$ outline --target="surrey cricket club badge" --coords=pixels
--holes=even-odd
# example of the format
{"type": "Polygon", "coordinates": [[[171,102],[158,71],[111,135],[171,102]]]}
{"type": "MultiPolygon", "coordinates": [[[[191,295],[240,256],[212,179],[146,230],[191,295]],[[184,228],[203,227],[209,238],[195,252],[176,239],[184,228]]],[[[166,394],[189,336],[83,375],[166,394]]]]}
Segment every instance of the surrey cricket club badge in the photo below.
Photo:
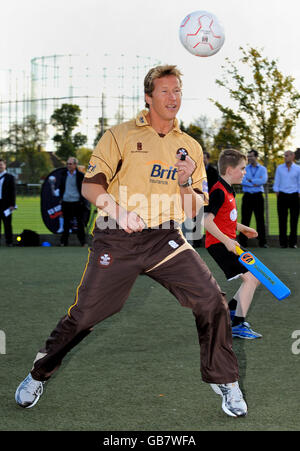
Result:
{"type": "Polygon", "coordinates": [[[113,258],[111,254],[108,252],[103,252],[98,258],[97,262],[100,267],[105,268],[109,267],[112,263],[113,262],[113,258]]]}

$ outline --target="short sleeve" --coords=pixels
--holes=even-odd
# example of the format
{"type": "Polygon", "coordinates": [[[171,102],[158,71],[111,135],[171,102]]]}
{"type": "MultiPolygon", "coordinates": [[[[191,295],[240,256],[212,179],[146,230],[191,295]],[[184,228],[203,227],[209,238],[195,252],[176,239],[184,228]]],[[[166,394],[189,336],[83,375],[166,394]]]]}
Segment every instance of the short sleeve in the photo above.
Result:
{"type": "Polygon", "coordinates": [[[112,179],[116,172],[121,159],[121,153],[116,139],[114,135],[111,130],[107,130],[101,138],[98,143],[94,150],[90,159],[89,164],[87,170],[85,174],[85,179],[93,178],[99,174],[104,175],[108,184],[112,179]]]}
{"type": "Polygon", "coordinates": [[[214,189],[210,194],[209,200],[209,204],[204,208],[205,213],[212,213],[215,217],[222,206],[224,202],[225,198],[225,196],[223,190],[219,189],[214,189]]]}

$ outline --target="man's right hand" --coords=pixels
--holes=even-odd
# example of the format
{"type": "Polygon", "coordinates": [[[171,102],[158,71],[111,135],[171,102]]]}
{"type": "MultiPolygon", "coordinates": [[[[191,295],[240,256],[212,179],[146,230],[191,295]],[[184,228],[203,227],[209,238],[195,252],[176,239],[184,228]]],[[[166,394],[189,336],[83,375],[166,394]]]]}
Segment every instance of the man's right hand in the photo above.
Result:
{"type": "Polygon", "coordinates": [[[141,217],[137,215],[134,211],[129,212],[125,210],[121,211],[118,216],[117,222],[121,228],[130,234],[134,232],[138,232],[142,231],[145,227],[145,224],[141,217]]]}
{"type": "Polygon", "coordinates": [[[124,208],[117,204],[113,198],[106,190],[102,185],[94,183],[89,183],[88,181],[82,184],[82,194],[88,201],[92,203],[98,208],[104,211],[113,219],[118,223],[120,227],[128,233],[139,232],[143,230],[146,226],[144,222],[141,217],[137,215],[134,211],[129,212],[124,208]]]}

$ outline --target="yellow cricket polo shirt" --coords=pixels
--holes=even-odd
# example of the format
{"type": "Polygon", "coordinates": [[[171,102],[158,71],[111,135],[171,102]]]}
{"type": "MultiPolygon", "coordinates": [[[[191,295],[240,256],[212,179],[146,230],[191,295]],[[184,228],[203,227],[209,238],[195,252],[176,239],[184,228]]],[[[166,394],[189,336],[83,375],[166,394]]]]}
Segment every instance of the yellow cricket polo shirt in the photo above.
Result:
{"type": "MultiPolygon", "coordinates": [[[[107,183],[107,190],[117,203],[129,211],[134,210],[144,221],[148,227],[155,227],[164,222],[173,220],[181,224],[185,218],[182,206],[180,192],[177,180],[176,153],[183,148],[194,161],[197,167],[192,175],[192,188],[205,194],[205,205],[208,201],[207,178],[202,156],[202,149],[198,142],[188,135],[180,130],[177,119],[175,119],[174,128],[166,135],[162,137],[150,126],[146,119],[147,110],[138,113],[137,118],[113,127],[106,131],[98,143],[91,157],[88,169],[85,175],[86,181],[99,173],[107,183]]],[[[106,217],[106,213],[100,210],[98,214],[106,217]]]]}

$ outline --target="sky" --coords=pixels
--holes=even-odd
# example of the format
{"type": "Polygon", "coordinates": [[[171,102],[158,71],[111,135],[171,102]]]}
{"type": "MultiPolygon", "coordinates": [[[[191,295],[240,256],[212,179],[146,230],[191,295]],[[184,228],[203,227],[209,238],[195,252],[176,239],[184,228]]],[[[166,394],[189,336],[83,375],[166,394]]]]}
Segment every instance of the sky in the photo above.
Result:
{"type": "MultiPolygon", "coordinates": [[[[183,73],[183,103],[178,117],[187,124],[202,115],[206,115],[212,120],[220,117],[219,110],[208,100],[209,96],[226,104],[230,101],[226,96],[225,90],[216,85],[215,80],[221,77],[223,65],[227,57],[236,62],[241,55],[239,48],[249,45],[263,50],[264,57],[278,59],[278,66],[283,75],[292,75],[295,79],[294,85],[300,92],[300,28],[298,24],[300,17],[300,2],[293,0],[223,0],[196,1],[192,0],[154,0],[147,2],[139,0],[8,0],[4,0],[1,7],[0,50],[1,54],[0,69],[30,69],[30,58],[56,54],[92,54],[97,58],[106,53],[118,56],[122,54],[130,56],[136,55],[149,56],[159,60],[163,63],[176,64],[183,73]],[[180,23],[187,14],[197,10],[206,10],[215,14],[223,24],[225,31],[225,43],[221,50],[215,55],[208,58],[199,58],[188,53],[180,43],[178,33],[180,23]]],[[[300,118],[293,136],[292,146],[300,148],[300,118]]]]}

